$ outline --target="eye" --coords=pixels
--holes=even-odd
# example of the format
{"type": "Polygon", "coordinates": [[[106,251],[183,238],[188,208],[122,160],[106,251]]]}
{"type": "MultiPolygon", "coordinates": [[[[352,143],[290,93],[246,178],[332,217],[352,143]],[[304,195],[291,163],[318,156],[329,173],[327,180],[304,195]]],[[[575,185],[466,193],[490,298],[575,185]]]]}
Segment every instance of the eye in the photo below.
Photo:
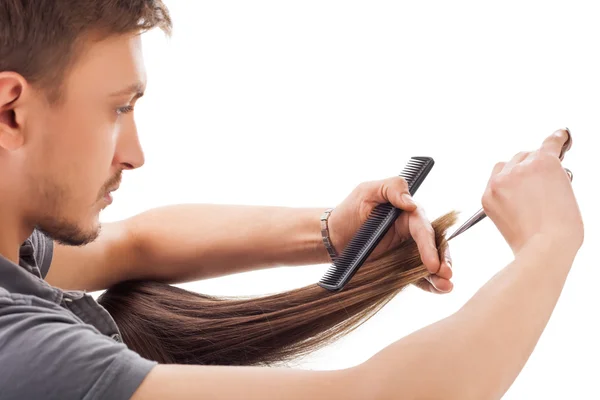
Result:
{"type": "Polygon", "coordinates": [[[131,112],[135,109],[134,108],[131,104],[127,106],[117,108],[116,112],[120,115],[122,114],[126,114],[131,112]]]}

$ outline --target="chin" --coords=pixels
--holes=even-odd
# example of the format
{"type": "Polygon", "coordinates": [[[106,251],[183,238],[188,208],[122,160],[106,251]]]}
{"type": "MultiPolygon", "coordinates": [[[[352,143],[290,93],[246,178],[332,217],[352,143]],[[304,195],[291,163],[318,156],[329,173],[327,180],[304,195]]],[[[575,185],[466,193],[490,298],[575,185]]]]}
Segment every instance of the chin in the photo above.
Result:
{"type": "Polygon", "coordinates": [[[35,227],[44,233],[44,234],[60,244],[72,246],[82,246],[93,242],[99,235],[101,229],[101,225],[97,216],[94,219],[85,224],[63,220],[59,221],[53,220],[47,220],[35,227]]]}

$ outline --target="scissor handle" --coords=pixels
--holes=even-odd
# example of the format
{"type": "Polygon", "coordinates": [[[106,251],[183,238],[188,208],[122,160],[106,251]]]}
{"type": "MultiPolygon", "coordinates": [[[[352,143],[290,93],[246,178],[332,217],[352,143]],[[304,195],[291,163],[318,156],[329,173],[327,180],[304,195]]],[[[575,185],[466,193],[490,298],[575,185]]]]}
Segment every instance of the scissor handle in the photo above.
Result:
{"type": "Polygon", "coordinates": [[[559,158],[562,162],[563,161],[565,153],[571,149],[572,145],[572,136],[570,131],[569,128],[565,128],[566,133],[567,131],[568,136],[567,140],[563,146],[560,153],[559,158]]]}

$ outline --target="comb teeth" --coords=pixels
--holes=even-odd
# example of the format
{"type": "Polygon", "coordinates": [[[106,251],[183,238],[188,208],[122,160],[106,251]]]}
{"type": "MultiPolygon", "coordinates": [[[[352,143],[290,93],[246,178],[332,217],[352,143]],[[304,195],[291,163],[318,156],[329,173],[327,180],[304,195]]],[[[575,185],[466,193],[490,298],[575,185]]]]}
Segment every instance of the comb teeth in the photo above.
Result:
{"type": "MultiPolygon", "coordinates": [[[[372,252],[402,211],[388,202],[377,206],[373,209],[367,220],[359,229],[319,282],[319,286],[332,291],[340,291],[352,277],[372,252]]],[[[413,196],[434,165],[433,159],[429,157],[412,157],[400,175],[407,181],[411,195],[413,196]]]]}
{"type": "MultiPolygon", "coordinates": [[[[407,181],[409,188],[409,190],[412,190],[414,185],[416,184],[420,184],[427,174],[433,165],[433,160],[428,157],[414,157],[409,160],[406,166],[400,174],[407,181]],[[427,170],[425,174],[422,173],[427,170]]],[[[411,194],[415,194],[412,191],[411,194]]]]}

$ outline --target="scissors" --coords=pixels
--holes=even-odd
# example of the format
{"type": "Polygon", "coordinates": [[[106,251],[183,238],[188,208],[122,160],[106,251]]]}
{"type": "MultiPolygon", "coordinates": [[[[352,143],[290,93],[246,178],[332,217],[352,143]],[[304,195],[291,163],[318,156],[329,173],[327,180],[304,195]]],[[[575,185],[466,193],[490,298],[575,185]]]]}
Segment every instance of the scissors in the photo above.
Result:
{"type": "MultiPolygon", "coordinates": [[[[483,208],[476,213],[471,217],[452,234],[447,240],[450,240],[468,230],[476,224],[486,218],[487,216],[483,208]]],[[[572,144],[572,136],[570,130],[567,128],[565,128],[568,134],[568,138],[561,151],[559,158],[562,161],[566,152],[571,148],[572,144]]],[[[571,181],[573,180],[573,174],[568,168],[564,168],[571,181]]]]}

